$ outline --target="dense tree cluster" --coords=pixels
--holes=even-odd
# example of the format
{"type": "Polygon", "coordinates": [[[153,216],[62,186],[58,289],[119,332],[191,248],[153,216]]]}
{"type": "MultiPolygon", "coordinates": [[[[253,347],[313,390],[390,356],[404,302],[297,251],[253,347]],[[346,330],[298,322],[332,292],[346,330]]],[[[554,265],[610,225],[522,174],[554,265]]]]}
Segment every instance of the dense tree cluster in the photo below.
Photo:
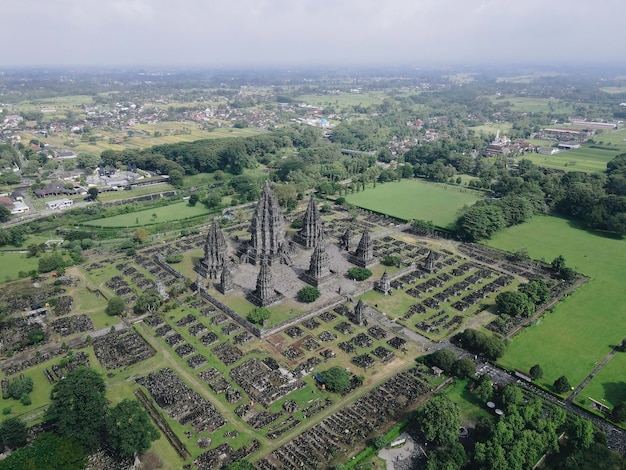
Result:
{"type": "Polygon", "coordinates": [[[266,320],[270,318],[271,314],[270,310],[264,307],[256,307],[250,311],[246,317],[251,323],[262,325],[266,320]]]}
{"type": "Polygon", "coordinates": [[[352,375],[346,369],[341,367],[335,366],[321,373],[322,378],[325,386],[327,390],[338,393],[341,393],[349,387],[352,375]]]}
{"type": "Polygon", "coordinates": [[[299,290],[297,294],[297,298],[299,302],[308,303],[314,302],[316,300],[320,297],[321,293],[318,289],[312,286],[306,286],[299,290]]]}
{"type": "Polygon", "coordinates": [[[495,335],[486,334],[484,332],[468,328],[461,333],[455,335],[454,340],[457,344],[467,350],[476,354],[483,354],[490,359],[496,359],[502,356],[506,349],[506,345],[502,339],[495,335]]]}

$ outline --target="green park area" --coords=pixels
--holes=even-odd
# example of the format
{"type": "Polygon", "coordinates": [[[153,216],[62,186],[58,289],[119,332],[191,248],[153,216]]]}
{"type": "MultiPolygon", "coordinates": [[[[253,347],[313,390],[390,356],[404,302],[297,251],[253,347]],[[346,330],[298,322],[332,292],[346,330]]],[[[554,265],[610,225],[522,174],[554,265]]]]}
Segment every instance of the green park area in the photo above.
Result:
{"type": "Polygon", "coordinates": [[[531,153],[525,154],[523,158],[529,160],[538,166],[566,171],[572,171],[592,173],[600,173],[606,171],[606,164],[617,155],[626,151],[625,147],[607,147],[591,146],[587,144],[579,149],[564,151],[558,153],[554,155],[544,155],[536,153],[531,153]]]}
{"type": "Polygon", "coordinates": [[[20,271],[27,272],[38,269],[38,258],[34,257],[28,258],[26,253],[18,252],[0,251],[0,283],[2,283],[18,279],[18,274],[20,271]]]}
{"type": "Polygon", "coordinates": [[[186,201],[181,201],[170,205],[129,213],[117,215],[115,216],[86,222],[85,225],[101,227],[136,227],[190,218],[207,214],[211,211],[201,203],[191,207],[186,201]]]}
{"type": "Polygon", "coordinates": [[[481,193],[461,187],[437,183],[432,183],[419,180],[402,180],[398,182],[385,183],[358,193],[350,194],[346,198],[349,203],[363,208],[387,214],[391,216],[406,220],[416,219],[432,221],[436,225],[442,227],[450,226],[456,219],[459,209],[466,205],[471,205],[482,197],[481,193]]]}
{"type": "Polygon", "coordinates": [[[584,406],[589,407],[592,403],[589,398],[598,401],[611,408],[621,402],[626,402],[626,353],[622,352],[618,352],[578,394],[575,401],[584,406]]]}
{"type": "Polygon", "coordinates": [[[535,364],[540,363],[545,375],[540,382],[550,387],[556,378],[564,374],[572,385],[577,386],[611,350],[617,344],[623,339],[624,332],[615,325],[623,325],[626,318],[626,306],[623,280],[626,275],[626,264],[623,253],[626,246],[623,240],[584,230],[565,219],[546,216],[535,216],[531,221],[509,228],[495,235],[488,245],[508,251],[514,251],[526,247],[531,258],[549,261],[560,255],[564,256],[567,265],[590,278],[588,282],[546,314],[533,326],[526,329],[512,340],[505,354],[499,362],[504,366],[527,371],[535,364]]]}

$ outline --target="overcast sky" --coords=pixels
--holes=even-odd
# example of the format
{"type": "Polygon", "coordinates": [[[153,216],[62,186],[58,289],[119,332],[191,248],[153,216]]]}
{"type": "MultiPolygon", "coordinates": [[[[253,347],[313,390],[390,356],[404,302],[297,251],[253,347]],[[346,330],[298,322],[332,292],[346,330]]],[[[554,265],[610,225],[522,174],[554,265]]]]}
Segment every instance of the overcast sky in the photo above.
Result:
{"type": "Polygon", "coordinates": [[[598,63],[622,65],[626,64],[626,0],[265,0],[3,0],[0,12],[0,66],[29,65],[174,65],[178,66],[339,65],[454,65],[458,64],[525,63],[557,64],[598,63]]]}

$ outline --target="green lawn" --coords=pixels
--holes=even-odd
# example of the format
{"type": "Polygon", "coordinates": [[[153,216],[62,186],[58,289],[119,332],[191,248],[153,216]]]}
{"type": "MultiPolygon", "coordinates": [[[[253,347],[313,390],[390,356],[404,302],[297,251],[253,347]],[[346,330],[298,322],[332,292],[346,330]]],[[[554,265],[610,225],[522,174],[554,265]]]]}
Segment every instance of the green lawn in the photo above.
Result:
{"type": "Polygon", "coordinates": [[[202,204],[198,204],[192,207],[186,201],[183,201],[166,206],[159,207],[115,216],[86,222],[85,225],[104,227],[135,227],[189,218],[209,213],[209,209],[202,204]]]}
{"type": "Polygon", "coordinates": [[[461,380],[457,379],[453,385],[446,389],[445,396],[458,405],[461,415],[462,423],[467,421],[475,423],[480,417],[491,417],[492,415],[488,411],[485,404],[481,403],[479,399],[471,392],[466,388],[471,379],[465,379],[461,380]]]}
{"type": "Polygon", "coordinates": [[[358,193],[350,194],[346,198],[349,203],[364,208],[388,214],[392,216],[407,220],[413,219],[430,220],[436,225],[442,227],[448,226],[455,221],[459,209],[466,205],[471,205],[482,197],[482,193],[460,187],[411,179],[404,179],[398,182],[385,183],[358,193]]]}
{"type": "Polygon", "coordinates": [[[589,398],[599,401],[612,408],[619,403],[626,401],[626,354],[618,352],[599,372],[583,390],[576,396],[576,402],[587,406],[591,404],[589,398]]]}
{"type": "Polygon", "coordinates": [[[19,271],[24,271],[26,272],[38,269],[38,258],[34,257],[28,259],[25,253],[2,251],[0,251],[0,283],[2,283],[18,279],[18,275],[19,271]]]}
{"type": "Polygon", "coordinates": [[[567,151],[563,151],[554,155],[544,155],[532,153],[525,154],[523,158],[531,161],[535,164],[542,167],[558,169],[566,171],[575,171],[591,173],[600,173],[606,171],[606,164],[616,156],[624,151],[616,147],[615,150],[606,150],[604,148],[592,148],[586,145],[579,149],[567,151]]]}
{"type": "Polygon", "coordinates": [[[560,375],[565,375],[572,385],[577,385],[592,371],[596,363],[602,360],[624,336],[623,329],[614,327],[623,324],[626,319],[626,298],[622,281],[626,277],[625,242],[583,230],[567,220],[555,217],[535,216],[531,221],[508,229],[495,235],[487,244],[510,252],[526,246],[532,258],[550,261],[559,255],[563,255],[568,266],[591,277],[591,281],[554,308],[553,312],[545,314],[538,324],[525,330],[512,341],[500,363],[507,367],[529,370],[532,365],[539,363],[544,370],[543,385],[551,385],[560,375]]]}

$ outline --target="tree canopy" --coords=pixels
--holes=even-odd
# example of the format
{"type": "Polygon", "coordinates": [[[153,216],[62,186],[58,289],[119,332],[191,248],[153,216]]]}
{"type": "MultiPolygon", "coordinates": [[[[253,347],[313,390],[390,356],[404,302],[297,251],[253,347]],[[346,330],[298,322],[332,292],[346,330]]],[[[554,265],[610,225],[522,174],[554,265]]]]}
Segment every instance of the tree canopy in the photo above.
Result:
{"type": "Polygon", "coordinates": [[[56,418],[59,431],[62,435],[74,440],[89,450],[95,449],[100,445],[102,433],[104,429],[104,418],[106,407],[105,391],[106,387],[102,376],[92,369],[80,366],[68,374],[65,379],[61,380],[54,385],[51,394],[51,406],[50,411],[56,418]]]}
{"type": "Polygon", "coordinates": [[[123,315],[126,305],[125,300],[118,296],[113,296],[108,300],[106,310],[105,308],[105,313],[110,316],[114,316],[123,315]]]}
{"type": "Polygon", "coordinates": [[[107,441],[114,451],[125,458],[143,454],[150,446],[152,441],[157,440],[161,434],[156,430],[143,406],[136,400],[123,399],[124,400],[108,410],[105,419],[106,425],[107,441]]]}
{"type": "Polygon", "coordinates": [[[327,389],[334,392],[341,393],[349,387],[351,379],[351,374],[342,367],[335,366],[327,370],[321,374],[325,385],[327,389]]]}
{"type": "Polygon", "coordinates": [[[450,445],[457,441],[460,424],[460,412],[457,405],[445,396],[436,396],[430,400],[418,411],[416,416],[418,427],[423,433],[426,439],[440,445],[450,445]]]}

